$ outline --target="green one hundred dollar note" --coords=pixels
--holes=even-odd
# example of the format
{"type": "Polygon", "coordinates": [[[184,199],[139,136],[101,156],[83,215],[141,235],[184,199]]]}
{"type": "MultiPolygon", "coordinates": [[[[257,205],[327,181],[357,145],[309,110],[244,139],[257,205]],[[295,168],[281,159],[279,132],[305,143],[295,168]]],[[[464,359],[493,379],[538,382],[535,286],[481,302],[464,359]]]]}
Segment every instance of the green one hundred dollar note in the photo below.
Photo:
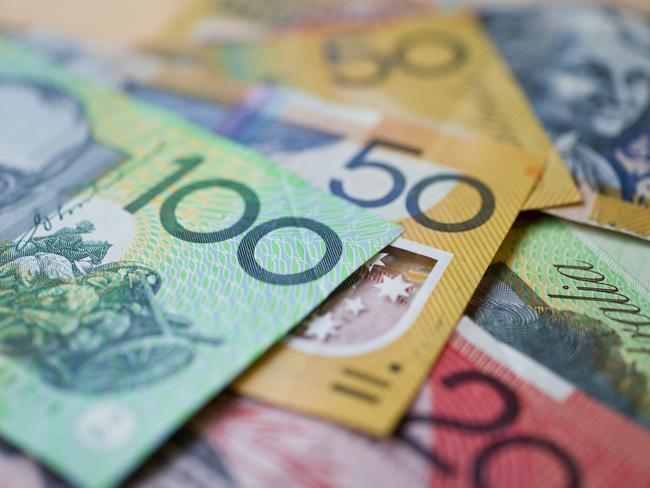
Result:
{"type": "Polygon", "coordinates": [[[107,486],[119,482],[168,435],[310,311],[356,269],[397,237],[401,229],[371,214],[321,192],[249,150],[216,137],[160,111],[68,74],[16,45],[0,40],[0,155],[0,170],[2,215],[10,215],[0,242],[0,435],[46,463],[76,485],[107,486]],[[91,175],[84,169],[94,164],[104,176],[70,197],[68,193],[91,175]]]}

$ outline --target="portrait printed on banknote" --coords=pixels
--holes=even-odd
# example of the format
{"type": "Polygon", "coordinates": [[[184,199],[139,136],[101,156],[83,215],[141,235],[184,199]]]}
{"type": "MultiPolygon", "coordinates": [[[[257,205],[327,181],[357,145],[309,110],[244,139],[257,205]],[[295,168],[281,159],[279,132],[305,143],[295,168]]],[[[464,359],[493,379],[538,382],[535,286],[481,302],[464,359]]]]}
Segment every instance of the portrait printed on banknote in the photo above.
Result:
{"type": "Polygon", "coordinates": [[[125,155],[113,148],[96,140],[93,136],[92,126],[86,115],[83,104],[68,92],[52,83],[5,75],[0,78],[0,124],[4,129],[0,134],[0,232],[21,232],[33,224],[36,215],[46,216],[53,211],[64,195],[84,183],[92,180],[104,170],[118,163],[125,155]]]}
{"type": "MultiPolygon", "coordinates": [[[[548,5],[522,8],[495,8],[484,10],[483,19],[488,31],[521,83],[537,114],[554,141],[580,188],[589,211],[577,220],[594,220],[601,225],[608,225],[597,214],[612,214],[596,208],[607,204],[594,202],[599,195],[645,208],[650,205],[650,18],[610,9],[580,6],[565,6],[558,8],[548,5]]],[[[637,223],[622,229],[647,237],[647,228],[637,223]]]]}

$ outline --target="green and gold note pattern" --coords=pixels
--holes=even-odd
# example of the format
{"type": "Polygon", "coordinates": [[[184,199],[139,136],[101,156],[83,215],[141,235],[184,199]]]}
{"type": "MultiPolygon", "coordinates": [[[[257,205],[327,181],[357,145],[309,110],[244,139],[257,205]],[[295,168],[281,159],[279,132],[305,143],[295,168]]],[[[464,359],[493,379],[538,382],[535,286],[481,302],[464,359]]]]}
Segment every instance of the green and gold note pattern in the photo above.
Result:
{"type": "MultiPolygon", "coordinates": [[[[545,171],[526,203],[526,209],[543,208],[580,202],[581,196],[561,158],[540,124],[513,76],[477,20],[469,15],[424,15],[420,17],[362,26],[352,29],[327,29],[283,36],[278,39],[254,44],[228,44],[196,50],[207,64],[221,67],[230,75],[240,80],[275,81],[288,84],[336,101],[378,109],[400,118],[409,117],[436,124],[443,122],[522,147],[539,159],[545,166],[545,171]]],[[[170,50],[179,49],[178,44],[167,37],[166,43],[170,50]]]]}
{"type": "Polygon", "coordinates": [[[71,198],[58,200],[51,213],[31,214],[32,227],[18,235],[4,235],[0,247],[0,432],[3,437],[43,461],[73,483],[84,486],[108,486],[118,483],[176,428],[318,304],[350,274],[398,236],[400,228],[314,188],[250,150],[214,136],[162,112],[60,70],[26,50],[4,41],[0,42],[0,93],[15,113],[13,140],[3,139],[4,164],[16,166],[16,171],[1,169],[9,182],[2,203],[5,210],[47,191],[49,183],[100,157],[111,170],[71,198]],[[29,141],[50,141],[41,147],[33,144],[25,152],[21,144],[29,141]],[[25,120],[46,120],[48,124],[26,124],[25,120]]]}

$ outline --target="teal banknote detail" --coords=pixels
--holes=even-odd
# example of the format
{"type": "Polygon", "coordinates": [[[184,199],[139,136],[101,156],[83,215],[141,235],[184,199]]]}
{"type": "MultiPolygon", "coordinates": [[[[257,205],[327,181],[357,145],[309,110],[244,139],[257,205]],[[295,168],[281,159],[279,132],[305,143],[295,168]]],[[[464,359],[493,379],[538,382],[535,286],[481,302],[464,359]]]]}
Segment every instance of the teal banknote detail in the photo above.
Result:
{"type": "Polygon", "coordinates": [[[42,460],[72,482],[85,486],[115,485],[194,412],[332,292],[351,273],[398,236],[401,229],[368,212],[319,191],[250,150],[221,139],[163,112],[63,71],[30,52],[11,43],[0,41],[0,93],[15,117],[3,116],[2,132],[15,134],[14,139],[1,138],[0,176],[4,185],[3,204],[27,207],[41,195],[53,205],[49,214],[40,210],[27,215],[29,226],[18,234],[5,232],[0,243],[0,432],[4,438],[42,460]],[[102,177],[70,197],[64,190],[83,182],[83,162],[93,162],[97,157],[105,163],[102,177]],[[75,177],[75,185],[62,184],[75,177]]]}

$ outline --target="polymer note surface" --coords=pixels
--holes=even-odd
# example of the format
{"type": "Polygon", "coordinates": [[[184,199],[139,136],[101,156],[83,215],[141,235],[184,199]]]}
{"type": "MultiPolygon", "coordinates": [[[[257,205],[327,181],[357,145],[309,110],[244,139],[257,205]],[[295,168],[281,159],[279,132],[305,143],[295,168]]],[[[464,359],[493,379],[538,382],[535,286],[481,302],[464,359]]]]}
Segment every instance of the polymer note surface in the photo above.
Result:
{"type": "Polygon", "coordinates": [[[341,106],[294,90],[261,88],[252,92],[229,116],[219,132],[253,148],[321,188],[355,204],[401,224],[405,229],[403,240],[384,250],[352,276],[283,343],[262,359],[237,382],[235,387],[241,392],[285,406],[306,411],[376,435],[389,435],[405,412],[436,356],[442,349],[475,288],[541,172],[537,159],[511,145],[495,143],[487,139],[463,138],[376,112],[341,106]]]}
{"type": "Polygon", "coordinates": [[[494,336],[543,364],[596,399],[645,426],[650,425],[650,334],[646,331],[650,324],[650,296],[646,288],[574,225],[551,218],[531,218],[527,221],[522,219],[507,237],[480,285],[467,310],[468,316],[494,336]]]}
{"type": "MultiPolygon", "coordinates": [[[[279,486],[332,485],[344,487],[368,486],[468,486],[497,484],[540,487],[564,485],[605,487],[633,485],[650,476],[646,453],[650,447],[650,435],[640,425],[584,389],[587,343],[598,336],[588,333],[581,336],[569,321],[564,343],[554,321],[540,320],[549,310],[533,306],[530,297],[542,291],[529,277],[537,262],[544,263],[571,258],[589,260],[625,293],[639,287],[621,276],[603,254],[586,242],[577,227],[548,218],[518,222],[516,232],[520,237],[528,229],[531,239],[501,250],[490,273],[474,295],[470,312],[477,322],[464,315],[394,436],[378,441],[327,422],[239,397],[223,397],[212,403],[175,436],[126,484],[130,488],[193,488],[229,486],[279,486]],[[549,259],[508,249],[550,247],[549,259]],[[561,365],[550,357],[566,357],[567,348],[578,353],[573,363],[561,365]],[[541,343],[538,353],[523,345],[541,343]],[[502,320],[508,333],[500,332],[496,319],[502,320]],[[497,318],[495,311],[499,302],[503,313],[497,318]],[[514,340],[514,333],[526,339],[514,340]]],[[[0,479],[7,488],[22,488],[27,480],[31,488],[62,488],[63,484],[28,458],[0,444],[0,479]]],[[[571,316],[549,301],[560,321],[571,316]]]]}
{"type": "Polygon", "coordinates": [[[174,439],[149,470],[140,476],[134,486],[143,487],[165,482],[179,485],[194,473],[200,473],[196,478],[222,484],[302,486],[324,484],[346,487],[365,486],[487,486],[491,484],[540,487],[555,486],[604,486],[632,484],[650,474],[643,452],[650,444],[650,437],[645,430],[612,411],[546,368],[491,337],[469,319],[464,317],[395,435],[391,438],[378,441],[320,421],[240,398],[209,408],[193,422],[183,438],[174,439]],[[274,432],[272,440],[265,436],[265,432],[274,432]]]}
{"type": "Polygon", "coordinates": [[[0,433],[80,486],[105,486],[117,483],[172,431],[326,297],[344,279],[399,235],[400,229],[374,215],[317,190],[285,170],[246,149],[115,92],[68,74],[25,49],[4,41],[0,45],[0,96],[3,100],[0,174],[5,183],[2,214],[12,217],[6,230],[0,248],[0,433]],[[98,161],[104,174],[92,183],[87,168],[98,161]]]}

